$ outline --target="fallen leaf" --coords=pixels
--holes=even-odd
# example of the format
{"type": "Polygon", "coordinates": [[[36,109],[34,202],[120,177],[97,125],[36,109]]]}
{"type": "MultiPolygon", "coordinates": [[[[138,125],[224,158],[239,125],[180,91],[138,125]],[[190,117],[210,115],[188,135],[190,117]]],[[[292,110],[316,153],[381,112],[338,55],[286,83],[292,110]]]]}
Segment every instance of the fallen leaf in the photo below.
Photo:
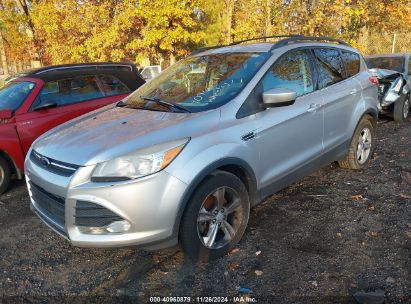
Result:
{"type": "Polygon", "coordinates": [[[352,288],[358,288],[358,285],[355,283],[351,283],[350,286],[352,288]]]}
{"type": "Polygon", "coordinates": [[[240,251],[240,249],[238,248],[234,248],[236,249],[231,250],[229,254],[231,255],[236,253],[240,251]]]}
{"type": "Polygon", "coordinates": [[[359,195],[355,195],[351,196],[351,199],[357,201],[359,201],[363,199],[363,197],[360,193],[359,195]]]}
{"type": "Polygon", "coordinates": [[[411,238],[411,231],[407,231],[409,232],[406,232],[408,238],[411,238]]]}
{"type": "Polygon", "coordinates": [[[230,263],[229,265],[228,263],[228,268],[230,271],[234,271],[240,267],[241,266],[237,263],[230,263]]]}
{"type": "Polygon", "coordinates": [[[315,281],[311,281],[311,283],[312,285],[317,287],[318,285],[319,284],[315,281]]]}
{"type": "Polygon", "coordinates": [[[375,210],[375,207],[374,206],[370,206],[369,209],[369,210],[373,210],[371,211],[375,210]]]}
{"type": "Polygon", "coordinates": [[[339,237],[342,237],[342,234],[340,233],[335,234],[339,237]]]}
{"type": "Polygon", "coordinates": [[[259,270],[255,270],[255,274],[258,276],[261,276],[263,273],[263,271],[259,270]]]}
{"type": "Polygon", "coordinates": [[[261,254],[261,251],[260,250],[255,253],[256,255],[257,256],[261,254]]]}
{"type": "Polygon", "coordinates": [[[411,196],[400,193],[399,195],[401,198],[410,199],[411,199],[411,196]]]}
{"type": "Polygon", "coordinates": [[[373,237],[377,237],[378,236],[378,232],[374,231],[368,231],[367,234],[368,236],[373,237]]]}

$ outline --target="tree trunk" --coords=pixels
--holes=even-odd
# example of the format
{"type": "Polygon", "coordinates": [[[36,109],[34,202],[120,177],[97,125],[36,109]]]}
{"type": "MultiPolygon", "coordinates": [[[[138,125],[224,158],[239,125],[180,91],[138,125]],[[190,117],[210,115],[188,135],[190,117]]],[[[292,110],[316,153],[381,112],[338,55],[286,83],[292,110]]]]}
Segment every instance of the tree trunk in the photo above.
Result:
{"type": "Polygon", "coordinates": [[[33,23],[31,19],[29,8],[27,3],[26,0],[15,0],[15,2],[17,6],[21,13],[23,13],[26,17],[27,22],[26,33],[30,40],[32,44],[32,48],[30,46],[28,51],[31,59],[31,65],[33,68],[41,66],[41,60],[40,56],[38,43],[35,36],[35,32],[33,23]]]}
{"type": "Polygon", "coordinates": [[[265,0],[264,5],[265,3],[265,22],[264,35],[267,36],[271,35],[271,0],[265,0]]]}
{"type": "Polygon", "coordinates": [[[0,33],[0,50],[1,66],[3,71],[3,75],[8,76],[9,74],[8,61],[7,59],[5,47],[3,37],[1,31],[0,33]]]}
{"type": "Polygon", "coordinates": [[[223,29],[224,40],[227,44],[232,42],[231,32],[232,26],[232,22],[234,7],[234,0],[224,0],[225,8],[224,16],[223,20],[224,24],[223,29]]]}

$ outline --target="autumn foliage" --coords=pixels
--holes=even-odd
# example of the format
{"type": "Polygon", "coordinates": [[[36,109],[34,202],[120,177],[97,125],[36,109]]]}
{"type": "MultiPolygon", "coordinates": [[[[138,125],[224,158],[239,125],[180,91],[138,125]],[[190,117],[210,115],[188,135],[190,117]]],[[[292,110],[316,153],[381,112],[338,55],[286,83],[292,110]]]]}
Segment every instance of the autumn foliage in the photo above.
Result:
{"type": "Polygon", "coordinates": [[[394,32],[405,41],[411,41],[411,7],[409,0],[341,0],[337,1],[323,0],[0,0],[0,52],[3,70],[11,69],[15,71],[37,64],[52,64],[94,61],[131,61],[141,64],[168,64],[201,46],[229,43],[233,41],[257,36],[291,34],[319,35],[341,38],[364,51],[376,46],[370,39],[376,39],[384,33],[388,37],[388,45],[394,32]]]}

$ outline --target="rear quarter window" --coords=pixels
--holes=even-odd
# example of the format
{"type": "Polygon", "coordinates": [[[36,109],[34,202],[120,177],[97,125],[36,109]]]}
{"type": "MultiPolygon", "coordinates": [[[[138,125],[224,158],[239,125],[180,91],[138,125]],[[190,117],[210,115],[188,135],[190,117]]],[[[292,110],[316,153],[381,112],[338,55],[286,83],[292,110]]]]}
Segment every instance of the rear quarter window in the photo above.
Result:
{"type": "Polygon", "coordinates": [[[345,51],[341,51],[342,55],[342,58],[345,66],[346,76],[350,77],[354,76],[359,73],[360,69],[360,57],[358,54],[351,52],[345,51]]]}
{"type": "Polygon", "coordinates": [[[99,75],[100,83],[101,81],[102,88],[106,96],[113,96],[128,93],[132,91],[122,82],[117,78],[115,76],[109,75],[99,75]]]}

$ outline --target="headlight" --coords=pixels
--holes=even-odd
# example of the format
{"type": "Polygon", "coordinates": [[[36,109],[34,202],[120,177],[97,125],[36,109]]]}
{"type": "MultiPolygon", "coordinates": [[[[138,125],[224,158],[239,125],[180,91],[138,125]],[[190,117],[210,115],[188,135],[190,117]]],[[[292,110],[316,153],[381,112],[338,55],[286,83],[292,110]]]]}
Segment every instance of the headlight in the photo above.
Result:
{"type": "Polygon", "coordinates": [[[155,173],[167,167],[177,156],[183,149],[189,140],[188,138],[157,145],[131,153],[97,165],[93,171],[91,181],[102,182],[121,181],[134,179],[155,173]]]}

